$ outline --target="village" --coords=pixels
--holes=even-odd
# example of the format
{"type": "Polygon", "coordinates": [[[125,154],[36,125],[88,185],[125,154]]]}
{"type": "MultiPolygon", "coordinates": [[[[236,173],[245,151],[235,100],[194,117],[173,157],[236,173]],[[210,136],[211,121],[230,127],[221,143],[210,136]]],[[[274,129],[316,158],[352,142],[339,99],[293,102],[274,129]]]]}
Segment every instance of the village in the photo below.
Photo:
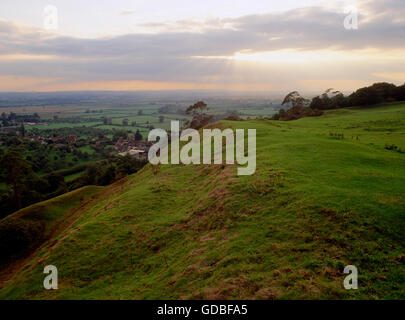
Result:
{"type": "Polygon", "coordinates": [[[140,140],[136,140],[135,137],[136,136],[132,136],[127,139],[119,138],[117,142],[115,143],[114,148],[115,150],[119,152],[118,155],[120,156],[124,156],[129,155],[136,158],[142,159],[146,159],[150,148],[152,145],[152,143],[147,141],[140,140]]]}
{"type": "Polygon", "coordinates": [[[94,138],[89,141],[83,138],[79,138],[75,135],[67,136],[46,137],[40,134],[29,137],[30,141],[37,141],[45,145],[51,145],[56,149],[67,149],[71,150],[73,146],[79,148],[88,145],[96,151],[110,146],[114,151],[109,153],[112,155],[124,156],[129,155],[132,157],[142,159],[146,159],[149,150],[153,143],[136,139],[134,135],[130,136],[125,139],[121,137],[114,143],[113,139],[106,137],[94,138]]]}
{"type": "MultiPolygon", "coordinates": [[[[13,137],[16,139],[23,141],[31,141],[41,143],[39,144],[49,146],[55,149],[64,149],[69,152],[73,152],[74,148],[80,148],[88,146],[96,152],[102,151],[103,150],[111,156],[124,156],[129,155],[132,157],[140,159],[146,159],[147,155],[152,143],[143,140],[143,138],[138,132],[132,135],[126,134],[116,139],[100,134],[94,137],[85,137],[74,135],[67,135],[45,134],[37,130],[27,130],[24,125],[29,125],[25,123],[18,126],[10,126],[0,128],[0,135],[4,137],[13,137]]],[[[2,138],[0,144],[1,145],[5,144],[2,138]]]]}

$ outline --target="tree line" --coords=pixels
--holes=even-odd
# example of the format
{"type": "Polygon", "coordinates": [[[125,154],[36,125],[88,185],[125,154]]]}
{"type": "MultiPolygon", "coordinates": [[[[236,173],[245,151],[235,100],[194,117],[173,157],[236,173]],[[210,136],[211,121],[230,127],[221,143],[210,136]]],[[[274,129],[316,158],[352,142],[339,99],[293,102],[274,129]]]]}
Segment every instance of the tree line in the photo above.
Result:
{"type": "Polygon", "coordinates": [[[303,97],[296,91],[289,93],[283,100],[282,105],[289,105],[288,109],[281,108],[279,112],[272,116],[272,120],[284,120],[282,121],[295,120],[303,117],[318,116],[323,114],[324,110],[343,108],[355,106],[364,107],[383,103],[401,101],[405,101],[405,85],[397,86],[394,84],[384,82],[380,82],[367,87],[360,88],[348,96],[346,96],[339,91],[333,90],[332,88],[325,90],[325,92],[309,100],[303,97]]]}
{"type": "Polygon", "coordinates": [[[5,190],[0,190],[0,219],[20,209],[28,206],[32,204],[46,200],[87,185],[107,185],[130,174],[135,173],[146,164],[146,160],[135,159],[129,156],[108,159],[83,165],[79,165],[68,169],[56,171],[45,175],[40,175],[35,172],[33,167],[35,164],[24,157],[20,150],[13,148],[0,157],[1,173],[7,186],[5,190]],[[68,182],[65,181],[64,176],[77,172],[83,172],[78,179],[68,182]]]}

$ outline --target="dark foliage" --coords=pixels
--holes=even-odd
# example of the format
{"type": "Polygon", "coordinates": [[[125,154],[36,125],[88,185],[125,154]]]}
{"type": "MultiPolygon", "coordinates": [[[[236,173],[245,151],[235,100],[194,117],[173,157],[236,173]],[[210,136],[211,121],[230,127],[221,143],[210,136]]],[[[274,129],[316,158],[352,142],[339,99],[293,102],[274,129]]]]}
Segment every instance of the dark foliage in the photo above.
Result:
{"type": "Polygon", "coordinates": [[[190,128],[197,129],[197,130],[205,126],[211,122],[213,118],[213,116],[209,115],[205,112],[209,110],[210,109],[206,106],[208,105],[202,101],[200,101],[189,107],[186,111],[186,115],[190,115],[193,117],[191,121],[188,121],[185,125],[186,128],[190,128]]]}
{"type": "Polygon", "coordinates": [[[361,88],[356,91],[349,96],[350,104],[353,106],[368,106],[385,102],[389,102],[396,101],[397,91],[398,93],[398,88],[394,84],[384,83],[376,83],[371,86],[362,88],[361,88]]]}
{"type": "Polygon", "coordinates": [[[0,222],[0,265],[8,262],[12,259],[26,252],[43,238],[45,228],[44,223],[41,219],[19,218],[9,218],[0,222]]]}
{"type": "Polygon", "coordinates": [[[404,101],[405,99],[405,84],[401,86],[396,86],[393,84],[382,82],[384,83],[376,83],[368,87],[361,88],[356,91],[347,97],[343,95],[340,91],[335,91],[332,89],[328,89],[322,94],[313,98],[307,107],[307,100],[300,96],[300,94],[296,91],[290,93],[284,98],[283,105],[288,104],[292,106],[288,110],[282,109],[270,119],[275,120],[281,120],[285,121],[298,119],[311,116],[319,116],[323,114],[323,110],[337,109],[354,106],[370,106],[387,102],[404,101]]]}

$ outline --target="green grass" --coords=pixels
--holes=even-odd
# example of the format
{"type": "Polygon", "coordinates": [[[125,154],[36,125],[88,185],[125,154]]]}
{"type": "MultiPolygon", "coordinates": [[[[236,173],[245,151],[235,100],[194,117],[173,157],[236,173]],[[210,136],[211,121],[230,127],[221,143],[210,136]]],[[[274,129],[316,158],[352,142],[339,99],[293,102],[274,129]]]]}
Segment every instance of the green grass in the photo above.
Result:
{"type": "Polygon", "coordinates": [[[257,170],[254,176],[236,176],[236,166],[147,166],[135,175],[103,189],[94,200],[79,207],[80,217],[60,235],[35,252],[34,257],[7,282],[0,284],[0,298],[7,299],[268,299],[405,299],[405,275],[404,271],[405,217],[405,154],[384,149],[387,142],[405,149],[405,104],[362,110],[348,109],[331,112],[319,118],[306,118],[291,122],[256,120],[238,122],[224,121],[219,126],[257,130],[257,170]],[[43,289],[43,267],[49,264],[57,265],[59,272],[59,290],[50,292],[43,289]],[[359,290],[346,291],[343,287],[343,267],[351,263],[359,268],[359,290]],[[344,134],[343,140],[331,135],[331,133],[344,134]]]}
{"type": "Polygon", "coordinates": [[[64,177],[65,182],[69,182],[74,180],[80,177],[82,173],[83,172],[78,172],[73,174],[72,174],[64,177]]]}
{"type": "Polygon", "coordinates": [[[101,125],[96,127],[100,129],[117,130],[121,130],[130,131],[134,133],[138,130],[142,133],[141,134],[147,137],[149,130],[150,129],[140,127],[128,126],[123,126],[105,125],[101,125]]]}
{"type": "Polygon", "coordinates": [[[33,128],[41,129],[59,129],[64,128],[83,127],[93,127],[102,124],[102,122],[87,122],[75,123],[71,123],[65,122],[67,123],[60,122],[56,122],[54,123],[37,125],[31,126],[26,128],[29,130],[33,128]]]}
{"type": "Polygon", "coordinates": [[[251,108],[245,108],[247,109],[242,109],[238,111],[243,114],[245,116],[270,116],[277,112],[274,109],[270,108],[257,109],[251,108]]]}
{"type": "Polygon", "coordinates": [[[85,145],[87,146],[80,147],[79,150],[83,152],[87,152],[88,154],[92,155],[96,152],[95,151],[90,145],[85,145]]]}
{"type": "Polygon", "coordinates": [[[150,132],[146,127],[151,125],[157,128],[161,128],[166,130],[170,130],[171,126],[171,122],[178,119],[182,126],[186,120],[191,117],[187,116],[174,114],[157,114],[155,115],[129,116],[127,118],[130,125],[135,120],[138,126],[122,126],[122,122],[124,118],[113,118],[113,125],[98,125],[96,128],[114,130],[112,129],[121,130],[125,130],[135,132],[138,130],[145,136],[150,132]],[[164,121],[162,124],[159,120],[160,115],[164,117],[164,121]]]}

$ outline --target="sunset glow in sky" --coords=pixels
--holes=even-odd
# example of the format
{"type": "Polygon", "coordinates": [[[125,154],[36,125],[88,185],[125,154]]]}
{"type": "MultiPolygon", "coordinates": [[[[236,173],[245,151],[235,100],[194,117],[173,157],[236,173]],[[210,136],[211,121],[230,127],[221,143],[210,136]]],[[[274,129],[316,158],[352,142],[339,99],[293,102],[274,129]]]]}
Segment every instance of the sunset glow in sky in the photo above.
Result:
{"type": "Polygon", "coordinates": [[[318,91],[331,87],[347,92],[378,81],[386,81],[401,84],[405,82],[405,5],[403,0],[359,0],[355,1],[291,0],[209,0],[198,2],[179,0],[89,0],[85,1],[71,0],[37,1],[25,0],[1,0],[0,5],[0,91],[119,90],[206,90],[273,91],[303,90],[318,91]],[[346,30],[343,23],[348,14],[345,10],[348,6],[358,8],[358,30],[346,30]],[[46,30],[43,22],[51,17],[43,10],[49,4],[58,9],[57,30],[46,30]]]}

